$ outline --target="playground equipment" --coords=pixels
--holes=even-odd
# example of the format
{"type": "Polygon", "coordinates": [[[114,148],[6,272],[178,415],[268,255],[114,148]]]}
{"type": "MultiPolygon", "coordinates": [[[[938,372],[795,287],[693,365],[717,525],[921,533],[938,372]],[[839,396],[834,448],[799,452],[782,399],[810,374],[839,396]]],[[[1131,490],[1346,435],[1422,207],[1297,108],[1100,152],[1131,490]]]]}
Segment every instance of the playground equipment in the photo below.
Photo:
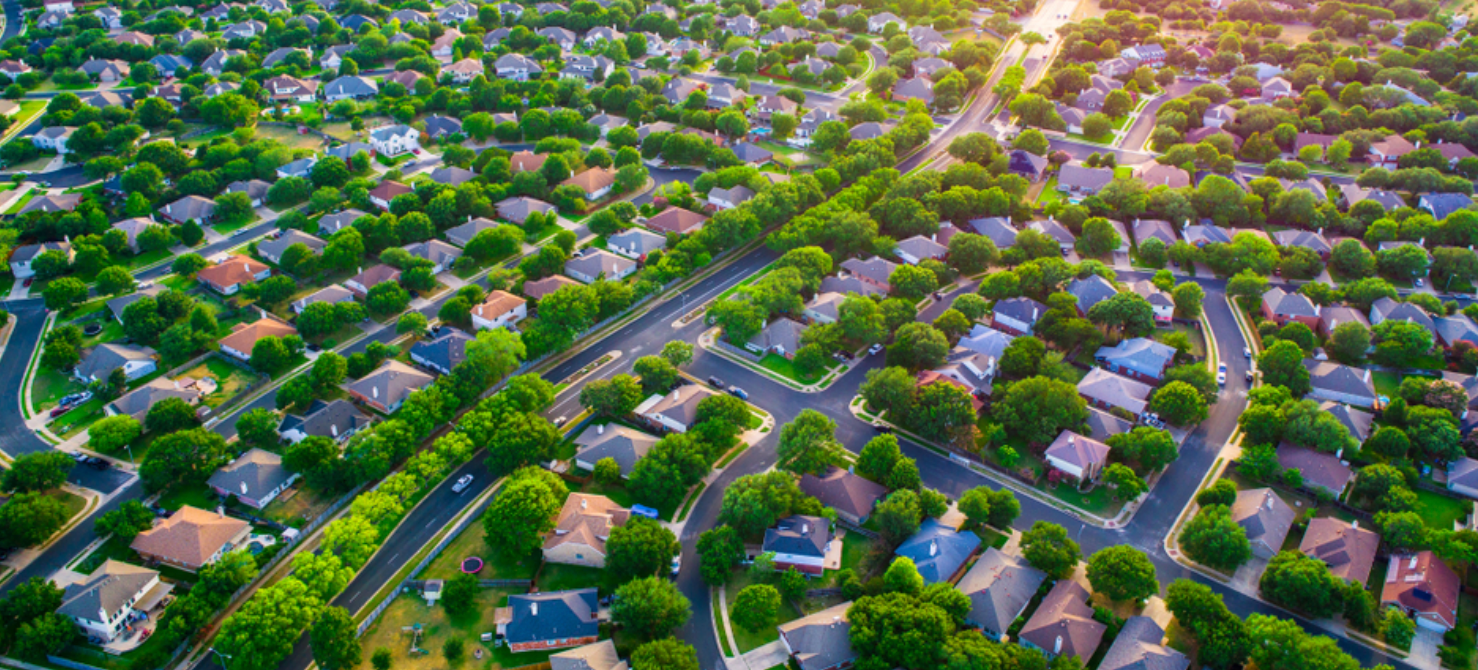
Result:
{"type": "Polygon", "coordinates": [[[421,623],[416,623],[410,626],[403,626],[402,633],[412,633],[412,639],[409,651],[410,656],[423,655],[429,655],[428,651],[419,647],[419,642],[423,633],[423,627],[421,623]]]}
{"type": "Polygon", "coordinates": [[[461,563],[461,571],[465,574],[476,574],[484,567],[484,563],[482,559],[478,557],[473,556],[464,559],[461,563]]]}

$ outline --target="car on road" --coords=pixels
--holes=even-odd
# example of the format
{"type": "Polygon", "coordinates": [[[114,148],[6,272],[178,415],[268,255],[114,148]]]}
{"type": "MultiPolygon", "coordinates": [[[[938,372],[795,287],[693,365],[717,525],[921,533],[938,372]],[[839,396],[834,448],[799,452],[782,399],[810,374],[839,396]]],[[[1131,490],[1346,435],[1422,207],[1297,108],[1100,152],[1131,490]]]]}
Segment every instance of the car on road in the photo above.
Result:
{"type": "Polygon", "coordinates": [[[708,381],[709,385],[715,388],[720,389],[726,388],[726,385],[723,380],[715,376],[710,376],[707,381],[708,381]]]}
{"type": "Polygon", "coordinates": [[[1414,283],[1415,287],[1419,288],[1424,287],[1424,279],[1420,278],[1415,278],[1414,283]]]}
{"type": "Polygon", "coordinates": [[[23,283],[23,287],[30,287],[34,281],[34,277],[27,277],[23,283]]]}
{"type": "Polygon", "coordinates": [[[473,474],[467,474],[459,478],[452,487],[452,491],[459,494],[465,491],[470,485],[474,479],[473,474]]]}
{"type": "Polygon", "coordinates": [[[311,343],[305,345],[308,351],[316,353],[321,351],[322,347],[319,345],[311,343]]]}
{"type": "Polygon", "coordinates": [[[875,355],[883,350],[884,346],[880,343],[871,346],[868,351],[868,355],[875,355]]]}
{"type": "Polygon", "coordinates": [[[731,386],[726,390],[729,394],[742,400],[748,400],[749,397],[747,392],[742,388],[735,386],[731,386]]]}
{"type": "Polygon", "coordinates": [[[1225,385],[1227,378],[1227,367],[1225,363],[1220,363],[1218,367],[1217,379],[1218,385],[1225,385]]]}
{"type": "Polygon", "coordinates": [[[563,427],[568,421],[568,417],[563,415],[553,420],[552,424],[557,428],[563,427]]]}
{"type": "Polygon", "coordinates": [[[1251,359],[1252,355],[1249,347],[1244,346],[1243,351],[1244,357],[1251,359]]]}
{"type": "Polygon", "coordinates": [[[1256,377],[1256,373],[1254,369],[1249,369],[1244,376],[1246,381],[1250,383],[1254,381],[1256,377]]]}
{"type": "Polygon", "coordinates": [[[241,228],[231,233],[229,237],[234,238],[251,233],[249,228],[241,228]]]}
{"type": "Polygon", "coordinates": [[[105,459],[94,456],[88,458],[85,462],[85,464],[94,469],[99,471],[106,470],[111,466],[110,462],[105,459]]]}
{"type": "Polygon", "coordinates": [[[675,578],[678,576],[681,568],[681,554],[673,556],[670,566],[670,577],[675,578]]]}
{"type": "Polygon", "coordinates": [[[874,422],[873,426],[878,433],[884,434],[888,434],[893,432],[891,427],[881,422],[874,422]]]}

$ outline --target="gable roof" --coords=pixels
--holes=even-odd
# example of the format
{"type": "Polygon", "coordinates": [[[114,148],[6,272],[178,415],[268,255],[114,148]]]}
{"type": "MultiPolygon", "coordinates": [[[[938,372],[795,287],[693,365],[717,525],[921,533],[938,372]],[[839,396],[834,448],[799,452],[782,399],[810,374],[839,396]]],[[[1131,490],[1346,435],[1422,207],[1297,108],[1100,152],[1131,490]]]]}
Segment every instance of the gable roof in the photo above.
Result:
{"type": "Polygon", "coordinates": [[[1161,644],[1164,639],[1164,632],[1155,621],[1145,616],[1132,616],[1125,622],[1113,644],[1099,664],[1099,670],[1186,670],[1191,662],[1184,654],[1161,644]]]}
{"type": "Polygon", "coordinates": [[[296,429],[309,436],[319,436],[337,439],[342,435],[372,424],[372,418],[361,412],[349,400],[337,399],[330,402],[315,399],[310,405],[306,414],[301,416],[290,414],[286,415],[278,426],[278,432],[282,433],[296,429]]]}
{"type": "Polygon", "coordinates": [[[821,476],[808,473],[802,476],[799,486],[803,492],[815,498],[825,506],[858,518],[864,518],[870,515],[874,505],[888,493],[886,488],[840,467],[832,466],[821,476]]]}
{"type": "Polygon", "coordinates": [[[609,639],[560,652],[549,656],[550,670],[628,670],[628,664],[620,658],[613,641],[609,639]]]}
{"type": "Polygon", "coordinates": [[[708,217],[698,213],[675,206],[670,206],[662,212],[647,219],[645,224],[648,228],[664,232],[673,232],[681,234],[686,234],[702,227],[707,222],[708,217]]]}
{"type": "Polygon", "coordinates": [[[1151,387],[1142,383],[1110,372],[1101,368],[1094,368],[1076,385],[1080,395],[1115,406],[1124,408],[1136,416],[1144,411],[1153,392],[1151,387]]]}
{"type": "MultiPolygon", "coordinates": [[[[509,595],[506,612],[505,638],[510,644],[514,644],[572,638],[593,637],[598,634],[598,605],[597,588],[592,588],[543,593],[509,595]]],[[[499,619],[504,618],[500,610],[499,619]]]]}
{"type": "Polygon", "coordinates": [[[282,456],[257,448],[252,448],[215,472],[208,480],[208,485],[236,494],[258,498],[282,486],[293,476],[282,464],[282,456]]]}
{"type": "Polygon", "coordinates": [[[910,557],[927,585],[947,581],[962,567],[967,559],[979,548],[982,540],[972,531],[961,531],[941,523],[936,519],[930,518],[922,524],[919,531],[897,548],[894,555],[910,557]]]}
{"type": "Polygon", "coordinates": [[[1337,495],[1356,477],[1350,467],[1343,464],[1337,456],[1305,447],[1288,444],[1283,444],[1276,450],[1280,466],[1286,469],[1296,469],[1300,471],[1306,485],[1321,487],[1337,495]]]}
{"type": "Polygon", "coordinates": [[[557,517],[553,533],[546,538],[542,548],[546,551],[565,544],[575,544],[587,547],[601,554],[605,554],[605,546],[613,528],[617,526],[624,526],[630,516],[630,512],[607,497],[576,492],[566,499],[557,517]]]}
{"type": "Polygon", "coordinates": [[[1451,568],[1431,551],[1424,551],[1407,556],[1392,555],[1381,597],[1381,603],[1397,603],[1406,608],[1437,617],[1448,627],[1455,627],[1457,623],[1457,609],[1461,581],[1451,568]]]}
{"type": "Polygon", "coordinates": [[[1305,295],[1295,292],[1289,293],[1278,287],[1273,287],[1263,294],[1262,298],[1263,302],[1274,315],[1294,317],[1319,317],[1320,309],[1305,295]]]}
{"type": "Polygon", "coordinates": [[[433,376],[393,359],[383,362],[380,367],[361,378],[346,384],[346,388],[366,398],[373,398],[387,407],[392,406],[402,401],[414,391],[426,387],[435,381],[433,376]]]}
{"type": "Polygon", "coordinates": [[[1320,411],[1333,415],[1345,426],[1356,439],[1363,443],[1371,434],[1375,415],[1369,412],[1353,408],[1346,404],[1329,401],[1325,401],[1319,405],[1320,411]]]}
{"type": "Polygon", "coordinates": [[[280,337],[297,334],[296,329],[290,325],[269,317],[264,317],[251,324],[238,323],[233,328],[232,333],[219,341],[222,346],[228,346],[237,351],[250,354],[256,343],[267,336],[280,337]]]}
{"type": "Polygon", "coordinates": [[[1367,581],[1375,560],[1380,541],[1380,536],[1369,530],[1359,528],[1358,522],[1347,522],[1330,517],[1320,517],[1310,521],[1299,548],[1300,552],[1324,562],[1335,576],[1363,585],[1367,581]]]}
{"type": "Polygon", "coordinates": [[[857,658],[850,644],[850,624],[846,614],[853,603],[847,602],[777,626],[801,670],[821,670],[844,666],[857,658]]]}
{"type": "Polygon", "coordinates": [[[1275,552],[1280,550],[1296,515],[1295,511],[1275,492],[1269,488],[1241,490],[1231,508],[1231,518],[1245,530],[1248,540],[1265,544],[1275,552]]]}
{"type": "Polygon", "coordinates": [[[1078,466],[1086,471],[1094,464],[1106,464],[1111,448],[1104,443],[1081,435],[1075,432],[1063,430],[1044,452],[1044,457],[1051,457],[1072,465],[1078,466]]]}
{"type": "Polygon", "coordinates": [[[635,261],[617,255],[603,250],[586,250],[582,256],[568,260],[564,265],[566,273],[577,272],[592,277],[598,277],[604,274],[609,277],[635,266],[635,261]]]}
{"type": "Polygon", "coordinates": [[[198,392],[178,388],[175,382],[164,378],[156,378],[115,400],[108,406],[117,414],[129,415],[142,422],[153,405],[167,398],[176,397],[192,403],[199,396],[198,392]]]}
{"type": "Polygon", "coordinates": [[[623,475],[629,475],[639,459],[643,458],[657,442],[658,438],[638,430],[616,424],[601,426],[595,426],[588,428],[573,442],[580,447],[576,455],[580,460],[594,463],[606,458],[612,458],[618,464],[623,475]]]}
{"type": "Polygon", "coordinates": [[[152,528],[139,534],[129,547],[142,554],[165,557],[189,565],[202,565],[227,544],[250,527],[246,521],[186,505],[152,528]]]}
{"type": "Polygon", "coordinates": [[[1101,276],[1094,274],[1085,279],[1074,279],[1067,286],[1065,290],[1076,298],[1078,309],[1085,314],[1095,305],[1116,295],[1118,291],[1116,286],[1101,276]]]}
{"type": "Polygon", "coordinates": [[[411,353],[431,362],[444,369],[451,370],[466,359],[465,349],[467,343],[475,339],[457,328],[446,328],[439,337],[431,340],[423,340],[415,344],[411,349],[411,353]]]}
{"type": "Polygon", "coordinates": [[[326,248],[327,244],[324,240],[296,229],[288,229],[275,239],[269,239],[259,243],[258,250],[262,255],[279,257],[290,247],[296,244],[304,244],[313,254],[319,254],[326,248]]]}
{"type": "Polygon", "coordinates": [[[270,270],[269,266],[242,255],[234,255],[215,265],[197,272],[197,278],[219,287],[226,288],[234,285],[245,284],[256,281],[255,276],[265,271],[270,270]]]}
{"type": "Polygon", "coordinates": [[[765,531],[762,551],[799,556],[823,558],[831,538],[830,520],[820,517],[800,515],[795,515],[778,520],[776,526],[765,531]]]}
{"type": "Polygon", "coordinates": [[[1082,585],[1071,579],[1064,579],[1057,582],[1019,633],[1021,639],[1055,655],[1076,656],[1082,659],[1091,659],[1101,642],[1107,627],[1093,619],[1094,610],[1087,605],[1090,594],[1082,585]]]}
{"type": "Polygon", "coordinates": [[[125,606],[131,604],[144,588],[160,576],[157,571],[110,559],[108,559],[85,579],[67,586],[62,597],[62,604],[55,612],[63,615],[97,621],[102,611],[112,616],[125,606]]]}
{"type": "Polygon", "coordinates": [[[101,343],[79,362],[74,371],[80,377],[101,380],[106,380],[113,370],[123,367],[127,363],[133,361],[152,360],[159,356],[155,350],[144,346],[119,343],[101,343]]]}
{"type": "Polygon", "coordinates": [[[969,620],[991,631],[1004,634],[1017,616],[1026,606],[1047,577],[1045,573],[1030,566],[1024,560],[1004,553],[992,547],[988,548],[956,585],[957,590],[967,595],[971,601],[969,620]]]}
{"type": "Polygon", "coordinates": [[[1359,369],[1329,361],[1318,361],[1311,359],[1305,359],[1304,363],[1310,374],[1310,382],[1313,388],[1366,398],[1374,399],[1376,395],[1369,370],[1359,369]]]}

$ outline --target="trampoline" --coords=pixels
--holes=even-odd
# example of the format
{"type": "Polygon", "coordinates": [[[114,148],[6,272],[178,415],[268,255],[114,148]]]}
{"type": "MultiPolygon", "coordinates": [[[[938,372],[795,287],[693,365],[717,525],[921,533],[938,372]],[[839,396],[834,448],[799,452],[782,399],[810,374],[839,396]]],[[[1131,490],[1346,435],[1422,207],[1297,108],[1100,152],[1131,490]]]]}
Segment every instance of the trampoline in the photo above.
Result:
{"type": "Polygon", "coordinates": [[[461,571],[466,574],[476,574],[483,568],[484,564],[483,559],[476,557],[468,557],[463,560],[461,564],[461,571]]]}

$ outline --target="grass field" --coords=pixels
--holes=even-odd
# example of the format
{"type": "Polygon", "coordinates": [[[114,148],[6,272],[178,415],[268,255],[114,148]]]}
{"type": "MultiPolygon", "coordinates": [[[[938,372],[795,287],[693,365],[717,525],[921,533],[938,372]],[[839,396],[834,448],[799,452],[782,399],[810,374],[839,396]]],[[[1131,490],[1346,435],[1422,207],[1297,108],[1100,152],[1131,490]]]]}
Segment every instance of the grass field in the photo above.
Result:
{"type": "Polygon", "coordinates": [[[483,525],[480,520],[471,524],[449,544],[420,576],[426,579],[448,579],[461,573],[460,564],[463,559],[474,556],[484,559],[484,568],[477,574],[480,579],[532,579],[543,557],[540,553],[532,554],[522,561],[506,560],[495,553],[493,545],[487,543],[483,525]]]}
{"type": "Polygon", "coordinates": [[[411,595],[399,596],[385,611],[379,620],[367,630],[360,640],[367,656],[382,647],[391,651],[392,667],[398,670],[439,670],[450,667],[441,650],[448,639],[459,638],[464,642],[466,656],[459,667],[480,670],[506,669],[545,663],[553,652],[547,651],[514,654],[505,647],[494,648],[479,641],[481,633],[494,631],[493,612],[504,603],[510,591],[495,589],[485,589],[480,592],[470,613],[460,617],[450,617],[441,606],[428,606],[424,600],[411,595]],[[419,625],[422,629],[419,646],[425,653],[411,654],[412,634],[402,629],[419,625]],[[483,658],[476,661],[474,652],[482,649],[483,658]]]}
{"type": "Polygon", "coordinates": [[[1372,372],[1372,381],[1378,395],[1382,395],[1391,398],[1399,397],[1398,391],[1402,377],[1400,374],[1387,372],[1372,372]]]}
{"type": "Polygon", "coordinates": [[[333,502],[334,497],[311,488],[301,482],[277,497],[261,512],[262,516],[282,524],[300,528],[310,522],[333,502]]]}
{"type": "Polygon", "coordinates": [[[1417,497],[1417,505],[1415,510],[1430,528],[1437,529],[1450,530],[1454,528],[1454,522],[1466,519],[1471,502],[1449,497],[1435,492],[1418,488],[1415,492],[1417,497]]]}
{"type": "Polygon", "coordinates": [[[217,407],[244,390],[253,380],[254,374],[219,358],[214,357],[179,376],[193,378],[197,380],[208,378],[215,380],[218,386],[216,391],[203,397],[202,403],[212,408],[217,407]]]}
{"type": "Polygon", "coordinates": [[[758,363],[764,368],[782,376],[804,384],[811,384],[818,381],[829,371],[837,367],[838,362],[833,359],[827,358],[825,370],[811,374],[805,374],[793,361],[775,353],[769,353],[758,363]]]}
{"type": "Polygon", "coordinates": [[[158,500],[158,504],[165,509],[174,511],[183,506],[188,505],[199,509],[212,510],[217,506],[219,499],[210,489],[203,485],[187,487],[176,486],[166,491],[158,500]]]}

